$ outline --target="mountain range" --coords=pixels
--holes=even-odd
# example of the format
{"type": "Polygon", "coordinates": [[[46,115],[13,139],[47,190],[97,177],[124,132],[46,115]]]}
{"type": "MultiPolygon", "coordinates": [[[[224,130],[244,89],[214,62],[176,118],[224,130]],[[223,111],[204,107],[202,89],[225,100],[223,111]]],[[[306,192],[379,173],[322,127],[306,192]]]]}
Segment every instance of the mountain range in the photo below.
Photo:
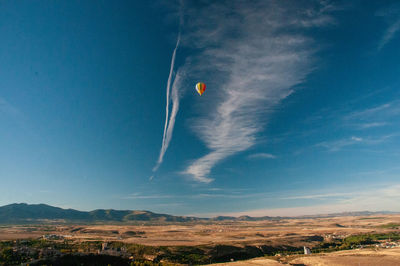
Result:
{"type": "Polygon", "coordinates": [[[100,209],[86,212],[72,209],[65,209],[44,204],[37,204],[15,203],[0,207],[0,223],[17,223],[38,222],[42,222],[45,220],[62,220],[66,222],[83,222],[87,223],[106,222],[122,222],[145,221],[170,222],[186,222],[202,220],[201,218],[192,217],[176,216],[165,214],[154,213],[149,211],[127,210],[100,209]]]}
{"type": "Polygon", "coordinates": [[[177,216],[165,214],[154,213],[149,211],[139,210],[129,210],[99,209],[91,211],[80,211],[72,209],[65,209],[44,204],[37,204],[15,203],[0,207],[0,224],[38,223],[48,221],[72,222],[93,223],[105,223],[116,222],[121,223],[140,222],[179,222],[222,221],[230,220],[235,221],[251,221],[274,220],[293,218],[317,218],[341,216],[363,216],[381,214],[387,214],[391,212],[352,212],[322,215],[312,215],[297,217],[273,217],[267,216],[261,217],[239,216],[241,217],[225,216],[220,216],[212,218],[204,218],[181,216],[177,216]]]}

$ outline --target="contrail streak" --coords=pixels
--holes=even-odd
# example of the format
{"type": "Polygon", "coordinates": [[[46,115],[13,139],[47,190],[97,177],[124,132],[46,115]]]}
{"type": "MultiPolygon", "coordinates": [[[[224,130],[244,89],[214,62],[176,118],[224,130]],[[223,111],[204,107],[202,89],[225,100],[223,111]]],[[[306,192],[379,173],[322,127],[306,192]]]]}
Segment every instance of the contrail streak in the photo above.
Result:
{"type": "MultiPolygon", "coordinates": [[[[169,114],[169,103],[171,100],[170,94],[171,88],[171,82],[174,76],[174,69],[176,54],[180,41],[181,33],[179,32],[176,44],[172,56],[170,70],[168,79],[167,83],[166,94],[166,115],[163,135],[162,144],[158,160],[156,164],[153,169],[153,172],[157,171],[163,161],[164,154],[168,148],[172,135],[175,119],[179,106],[179,97],[177,91],[173,88],[172,96],[172,104],[173,104],[171,116],[169,114]]],[[[174,87],[177,78],[180,79],[176,74],[173,86],[174,87]]],[[[152,179],[153,176],[149,178],[152,179]]]]}

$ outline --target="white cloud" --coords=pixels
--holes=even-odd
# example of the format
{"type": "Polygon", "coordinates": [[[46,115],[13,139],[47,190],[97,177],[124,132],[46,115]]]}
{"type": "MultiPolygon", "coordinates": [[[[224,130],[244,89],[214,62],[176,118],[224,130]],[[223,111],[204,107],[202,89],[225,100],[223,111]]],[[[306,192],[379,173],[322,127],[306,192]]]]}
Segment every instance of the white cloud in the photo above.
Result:
{"type": "MultiPolygon", "coordinates": [[[[172,137],[174,127],[176,115],[179,109],[179,95],[177,87],[179,84],[181,77],[180,72],[174,77],[173,77],[176,54],[180,41],[180,32],[177,39],[176,45],[173,52],[168,80],[167,82],[166,95],[166,115],[163,135],[162,144],[160,151],[159,157],[157,162],[153,169],[153,172],[157,171],[163,160],[165,153],[168,148],[170,141],[172,137]],[[172,108],[171,115],[169,115],[169,104],[172,99],[172,108]],[[170,92],[171,82],[173,78],[174,78],[172,89],[172,94],[170,98],[170,92]]],[[[154,178],[154,174],[148,179],[152,180],[154,178]]]]}
{"type": "Polygon", "coordinates": [[[380,50],[389,42],[393,39],[395,35],[400,29],[400,19],[391,24],[386,30],[382,38],[379,43],[378,48],[378,50],[380,50]]]}
{"type": "Polygon", "coordinates": [[[169,199],[173,200],[180,199],[204,199],[211,198],[238,199],[253,198],[256,196],[264,196],[266,195],[262,193],[252,194],[238,194],[216,193],[201,193],[191,194],[177,195],[155,194],[149,194],[145,195],[138,193],[134,193],[126,196],[121,196],[120,199],[127,200],[153,199],[157,200],[158,199],[169,199]]]}
{"type": "Polygon", "coordinates": [[[252,154],[247,157],[250,159],[275,159],[276,157],[275,155],[267,153],[254,153],[256,154],[252,154]]]}
{"type": "Polygon", "coordinates": [[[345,147],[359,144],[368,145],[376,145],[390,140],[398,136],[398,134],[387,134],[389,135],[385,135],[374,137],[367,137],[365,138],[353,136],[350,138],[346,138],[337,140],[329,141],[324,141],[316,144],[315,147],[321,147],[327,149],[328,151],[335,152],[339,151],[345,147]]]}
{"type": "Polygon", "coordinates": [[[269,116],[280,102],[293,92],[293,87],[302,82],[313,69],[314,53],[316,49],[311,49],[313,41],[302,33],[302,29],[325,25],[332,22],[332,18],[324,13],[325,4],[311,4],[307,8],[301,7],[294,0],[290,5],[277,1],[254,1],[251,5],[238,1],[231,1],[227,6],[225,2],[215,2],[206,7],[198,7],[194,10],[186,9],[189,20],[186,34],[183,38],[185,43],[201,51],[199,56],[190,57],[184,67],[194,78],[205,77],[210,81],[201,110],[207,110],[207,115],[195,120],[192,125],[194,131],[210,150],[209,153],[191,162],[184,172],[195,180],[202,182],[211,182],[210,173],[214,166],[228,157],[248,149],[256,144],[257,134],[264,127],[269,116]]]}
{"type": "Polygon", "coordinates": [[[292,216],[309,215],[322,214],[337,213],[355,211],[393,211],[400,212],[400,206],[398,203],[400,200],[400,184],[388,184],[379,188],[365,189],[361,189],[358,191],[353,191],[350,193],[339,193],[335,192],[324,194],[326,195],[318,194],[303,195],[284,198],[279,198],[282,200],[286,199],[295,200],[313,199],[315,204],[308,206],[262,209],[244,211],[240,212],[228,212],[201,214],[202,217],[212,217],[220,215],[233,216],[239,216],[246,215],[258,217],[261,216],[292,216]],[[331,197],[335,197],[336,199],[324,204],[317,199],[324,200],[331,197]]]}
{"type": "Polygon", "coordinates": [[[372,122],[368,123],[358,124],[357,126],[362,129],[366,129],[380,127],[386,126],[390,123],[384,122],[372,122]]]}
{"type": "Polygon", "coordinates": [[[397,2],[396,4],[389,6],[378,11],[377,10],[376,16],[378,16],[383,17],[388,25],[383,35],[378,44],[378,50],[380,50],[395,37],[396,33],[399,32],[400,28],[400,6],[397,2]]]}
{"type": "Polygon", "coordinates": [[[356,142],[360,142],[364,140],[360,137],[356,137],[354,136],[350,138],[352,139],[351,140],[355,141],[356,142]]]}
{"type": "Polygon", "coordinates": [[[121,198],[124,199],[129,200],[134,199],[162,199],[171,198],[175,198],[175,196],[171,195],[145,195],[138,193],[133,193],[127,196],[121,198]]]}
{"type": "Polygon", "coordinates": [[[392,116],[400,113],[400,109],[399,107],[400,101],[396,100],[391,102],[385,103],[378,106],[352,112],[344,117],[345,120],[366,120],[374,118],[387,118],[390,116],[392,116]]]}
{"type": "Polygon", "coordinates": [[[347,146],[353,145],[358,143],[362,141],[362,138],[352,137],[351,138],[347,138],[333,141],[327,141],[321,142],[315,145],[317,147],[321,147],[326,149],[329,151],[333,152],[338,151],[347,146]]]}
{"type": "MultiPolygon", "coordinates": [[[[385,127],[390,130],[395,123],[400,116],[400,100],[394,100],[388,102],[377,105],[367,108],[350,112],[342,117],[341,125],[345,125],[357,130],[361,130],[365,131],[373,129],[375,130],[385,127]]],[[[388,134],[386,129],[386,135],[379,137],[375,137],[375,139],[366,139],[369,144],[380,142],[383,140],[388,139],[389,134],[388,134]]],[[[393,132],[391,135],[393,136],[397,134],[397,132],[393,132]]],[[[385,132],[382,128],[381,132],[385,132]]]]}
{"type": "Polygon", "coordinates": [[[341,197],[345,196],[352,195],[352,193],[326,193],[322,194],[317,194],[299,195],[296,196],[282,197],[278,199],[286,200],[305,199],[323,199],[335,197],[341,197]]]}

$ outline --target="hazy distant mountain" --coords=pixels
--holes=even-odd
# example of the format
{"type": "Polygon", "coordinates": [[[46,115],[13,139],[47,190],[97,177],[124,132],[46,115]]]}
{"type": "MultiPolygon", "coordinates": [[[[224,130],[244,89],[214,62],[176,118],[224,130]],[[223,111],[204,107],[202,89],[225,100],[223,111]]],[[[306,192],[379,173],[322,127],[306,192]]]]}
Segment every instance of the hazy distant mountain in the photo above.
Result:
{"type": "Polygon", "coordinates": [[[88,212],[79,211],[71,209],[64,209],[43,204],[31,204],[22,203],[18,204],[12,204],[0,207],[0,223],[22,223],[46,220],[64,220],[67,222],[121,222],[144,221],[173,222],[185,222],[202,220],[201,218],[177,216],[153,213],[148,211],[115,210],[112,209],[108,210],[103,210],[101,209],[88,212]]]}
{"type": "Polygon", "coordinates": [[[235,220],[236,218],[237,217],[229,216],[218,216],[213,218],[212,219],[212,220],[219,221],[231,220],[235,220]]]}
{"type": "Polygon", "coordinates": [[[0,207],[0,223],[4,224],[23,223],[28,223],[43,222],[43,220],[62,220],[66,222],[82,222],[86,223],[117,222],[121,222],[125,223],[138,221],[161,222],[181,222],[204,221],[225,221],[229,220],[236,221],[251,221],[274,220],[293,218],[318,218],[344,216],[364,216],[382,214],[389,214],[392,212],[351,212],[321,215],[312,215],[296,217],[268,217],[270,216],[258,217],[242,216],[238,217],[228,216],[220,216],[213,218],[200,218],[194,217],[176,216],[165,214],[154,213],[149,211],[127,210],[112,210],[114,209],[105,210],[101,209],[87,212],[70,209],[64,209],[43,204],[31,204],[22,203],[18,204],[12,204],[0,207]]]}
{"type": "Polygon", "coordinates": [[[384,211],[371,212],[369,211],[355,211],[353,212],[349,212],[333,213],[329,214],[311,215],[306,215],[298,217],[296,218],[325,218],[334,217],[353,216],[363,216],[378,215],[383,214],[381,215],[388,214],[398,214],[398,212],[384,211]]]}
{"type": "MultiPolygon", "coordinates": [[[[283,218],[281,217],[272,217],[266,216],[260,217],[242,216],[238,217],[228,216],[218,216],[214,218],[212,218],[212,220],[219,221],[229,220],[244,221],[254,221],[271,220],[275,220],[283,218]]],[[[287,218],[286,216],[285,218],[287,218]]]]}
{"type": "Polygon", "coordinates": [[[30,205],[23,203],[19,204],[12,204],[0,207],[0,223],[10,223],[42,219],[57,219],[80,220],[86,220],[90,217],[88,213],[75,210],[71,209],[64,209],[43,204],[34,204],[30,205]]]}

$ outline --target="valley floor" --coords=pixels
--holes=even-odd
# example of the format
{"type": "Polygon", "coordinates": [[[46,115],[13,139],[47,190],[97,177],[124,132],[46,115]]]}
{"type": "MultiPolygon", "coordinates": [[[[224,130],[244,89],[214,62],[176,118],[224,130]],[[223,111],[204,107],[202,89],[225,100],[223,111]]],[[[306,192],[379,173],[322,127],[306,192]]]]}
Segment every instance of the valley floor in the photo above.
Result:
{"type": "Polygon", "coordinates": [[[249,260],[225,263],[210,264],[214,266],[233,266],[260,265],[273,266],[285,265],[291,265],[324,266],[374,266],[378,265],[391,266],[396,266],[400,265],[400,248],[394,248],[390,249],[380,249],[374,250],[370,249],[358,250],[350,250],[319,254],[305,255],[295,255],[286,257],[279,259],[282,263],[270,258],[257,258],[249,260]]]}

